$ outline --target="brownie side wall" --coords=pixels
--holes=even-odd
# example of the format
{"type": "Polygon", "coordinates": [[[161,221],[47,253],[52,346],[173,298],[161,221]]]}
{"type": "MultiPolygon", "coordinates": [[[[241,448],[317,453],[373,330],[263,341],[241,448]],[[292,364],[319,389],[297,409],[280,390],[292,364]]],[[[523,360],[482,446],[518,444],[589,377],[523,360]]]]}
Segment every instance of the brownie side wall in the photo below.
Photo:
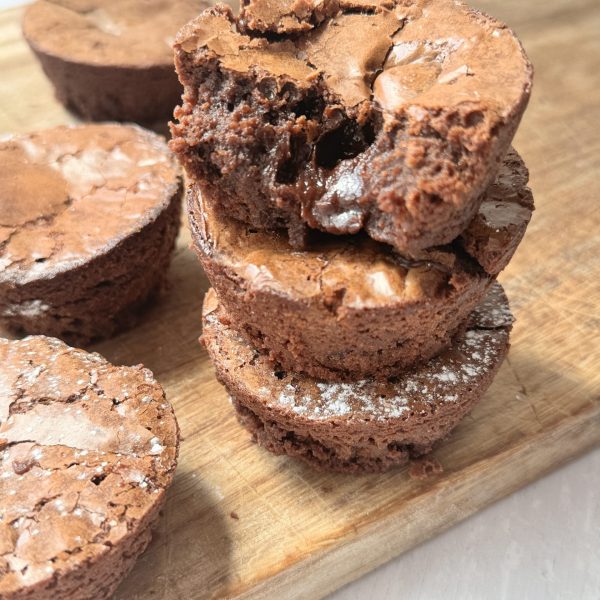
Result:
{"type": "Polygon", "coordinates": [[[119,585],[133,568],[141,554],[145,551],[152,538],[152,529],[158,520],[160,511],[164,504],[165,494],[163,490],[154,506],[141,520],[139,524],[115,545],[106,545],[106,551],[79,565],[74,569],[61,571],[52,577],[37,584],[6,596],[2,600],[91,600],[109,600],[114,594],[119,585]]]}
{"type": "Polygon", "coordinates": [[[214,365],[217,377],[230,394],[242,424],[250,431],[257,442],[276,454],[286,454],[300,458],[320,469],[347,472],[379,472],[404,463],[411,457],[415,457],[429,452],[436,443],[446,438],[483,396],[491,384],[509,349],[508,333],[494,365],[479,378],[477,387],[457,386],[458,401],[429,407],[429,411],[416,413],[412,411],[401,417],[384,419],[366,420],[344,417],[315,420],[308,420],[282,407],[277,409],[249,391],[240,379],[223,367],[218,346],[210,331],[204,334],[205,343],[214,365]]]}
{"type": "Polygon", "coordinates": [[[86,120],[132,122],[150,124],[160,121],[167,122],[172,116],[174,109],[180,101],[183,90],[172,65],[158,65],[136,68],[132,67],[89,64],[71,61],[44,52],[30,43],[47,77],[54,85],[57,98],[64,106],[86,120]]]}
{"type": "Polygon", "coordinates": [[[251,282],[238,275],[213,253],[209,242],[195,225],[194,208],[192,203],[189,208],[194,248],[207,275],[236,328],[247,337],[252,344],[285,370],[304,372],[321,379],[348,380],[374,375],[387,376],[398,374],[408,366],[428,360],[449,345],[453,336],[467,316],[483,297],[493,279],[483,274],[460,274],[445,296],[417,303],[377,308],[351,308],[321,295],[310,298],[297,298],[285,291],[253,286],[251,282]]]}

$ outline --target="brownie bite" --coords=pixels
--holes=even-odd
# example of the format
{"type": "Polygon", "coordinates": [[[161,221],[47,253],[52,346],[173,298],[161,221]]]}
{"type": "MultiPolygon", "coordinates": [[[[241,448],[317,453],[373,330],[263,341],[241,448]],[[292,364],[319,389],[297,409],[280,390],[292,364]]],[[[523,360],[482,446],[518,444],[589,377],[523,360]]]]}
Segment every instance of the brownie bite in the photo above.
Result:
{"type": "Polygon", "coordinates": [[[23,31],[27,41],[39,60],[44,71],[55,87],[59,101],[83,118],[91,120],[111,120],[149,123],[168,120],[180,100],[182,89],[174,72],[172,42],[177,30],[211,3],[200,0],[97,0],[39,0],[26,10],[23,22],[23,31]]]}
{"type": "Polygon", "coordinates": [[[471,314],[463,334],[456,338],[449,349],[427,363],[388,380],[362,379],[351,383],[327,382],[275,368],[228,324],[228,318],[211,289],[204,301],[203,340],[214,364],[217,376],[229,392],[241,423],[250,431],[257,442],[272,452],[297,457],[320,469],[355,473],[384,471],[430,451],[437,442],[445,438],[483,396],[507,353],[512,319],[506,298],[499,284],[495,283],[481,305],[471,314]]]}
{"type": "Polygon", "coordinates": [[[178,426],[172,409],[150,371],[141,367],[115,367],[98,355],[70,348],[59,340],[38,336],[16,341],[0,340],[0,597],[4,600],[101,600],[110,598],[120,582],[131,569],[151,539],[151,528],[157,519],[176,468],[179,440],[178,426]]]}
{"type": "Polygon", "coordinates": [[[180,169],[161,137],[135,126],[107,124],[56,128],[11,138],[0,144],[0,157],[3,167],[0,173],[0,323],[16,333],[35,333],[51,335],[81,345],[108,336],[136,322],[142,309],[163,285],[180,223],[182,180],[180,169]]]}
{"type": "Polygon", "coordinates": [[[316,235],[307,249],[294,251],[289,246],[285,232],[265,232],[221,215],[195,187],[188,192],[188,210],[194,245],[201,262],[234,328],[244,334],[251,344],[284,369],[302,372],[321,379],[350,381],[359,377],[396,375],[409,366],[426,361],[449,345],[469,314],[481,300],[500,269],[507,264],[521,239],[531,216],[532,196],[527,184],[527,169],[516,153],[512,151],[506,159],[496,182],[488,191],[473,222],[453,244],[421,252],[419,259],[409,259],[400,255],[390,246],[376,242],[364,235],[346,236],[316,235]]]}
{"type": "Polygon", "coordinates": [[[252,0],[243,5],[239,18],[222,5],[207,10],[179,32],[175,45],[177,71],[185,90],[182,106],[175,111],[172,147],[214,208],[255,228],[287,228],[292,245],[303,247],[309,227],[335,234],[353,234],[363,230],[374,239],[392,245],[400,252],[413,256],[423,249],[453,241],[476,215],[485,190],[495,178],[527,103],[531,90],[532,68],[517,38],[505,25],[461,3],[448,0],[331,0],[303,2],[252,0]]]}

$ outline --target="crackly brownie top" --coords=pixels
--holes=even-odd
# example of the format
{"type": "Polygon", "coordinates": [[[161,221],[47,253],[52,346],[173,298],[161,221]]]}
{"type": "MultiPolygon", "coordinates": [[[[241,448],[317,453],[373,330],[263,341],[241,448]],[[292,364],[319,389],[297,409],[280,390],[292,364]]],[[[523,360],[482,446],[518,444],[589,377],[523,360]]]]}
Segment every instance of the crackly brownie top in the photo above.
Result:
{"type": "Polygon", "coordinates": [[[366,379],[348,383],[322,382],[308,376],[285,372],[273,367],[266,357],[254,350],[240,334],[227,325],[228,321],[212,288],[206,295],[203,309],[204,321],[203,338],[219,370],[226,379],[231,378],[238,390],[269,408],[274,415],[286,414],[306,423],[325,420],[368,422],[375,420],[401,419],[408,422],[421,419],[425,415],[433,413],[444,405],[452,406],[461,401],[461,392],[471,393],[485,382],[504,356],[513,319],[501,285],[494,283],[485,300],[471,315],[465,333],[454,341],[451,347],[425,364],[406,371],[400,376],[382,380],[366,379]]]}
{"type": "Polygon", "coordinates": [[[518,155],[512,150],[505,160],[495,183],[490,187],[473,222],[456,245],[436,248],[421,252],[418,259],[406,259],[388,246],[374,241],[365,236],[343,237],[320,235],[305,251],[291,251],[284,233],[257,230],[240,222],[225,218],[213,209],[209,199],[204,200],[197,189],[190,190],[191,226],[200,233],[194,237],[196,244],[204,245],[203,251],[257,288],[268,289],[306,299],[322,296],[333,299],[343,288],[342,306],[347,308],[382,307],[394,304],[427,301],[446,292],[448,283],[470,277],[483,277],[484,273],[472,267],[472,261],[464,258],[461,248],[465,247],[481,265],[488,265],[497,254],[511,256],[531,216],[531,194],[527,186],[527,169],[518,155]]]}
{"type": "Polygon", "coordinates": [[[304,301],[322,298],[325,303],[335,304],[339,310],[388,307],[430,301],[444,296],[452,285],[463,285],[470,280],[485,278],[485,274],[472,268],[471,263],[459,256],[450,248],[437,248],[422,253],[420,259],[407,259],[396,253],[388,246],[374,241],[366,236],[343,237],[324,235],[313,241],[308,249],[295,251],[290,248],[286,235],[281,232],[259,231],[238,221],[223,218],[199,192],[197,188],[191,188],[188,198],[191,208],[191,228],[200,232],[193,240],[211,258],[231,270],[253,290],[263,290],[292,297],[304,301]]]}
{"type": "Polygon", "coordinates": [[[55,339],[38,336],[16,341],[0,340],[0,596],[49,580],[67,570],[82,566],[127,539],[162,498],[166,487],[170,484],[176,464],[178,444],[178,429],[172,409],[150,371],[141,367],[114,367],[100,356],[74,349],[55,339]]]}
{"type": "Polygon", "coordinates": [[[510,29],[503,24],[454,0],[247,0],[237,20],[229,10],[222,8],[208,10],[181,30],[176,39],[176,46],[186,52],[204,51],[227,69],[240,72],[254,71],[280,78],[288,78],[303,87],[320,78],[346,109],[373,100],[388,113],[410,104],[417,118],[419,108],[447,107],[468,100],[477,100],[499,116],[508,115],[521,100],[531,78],[530,66],[520,44],[510,29]]]}
{"type": "Polygon", "coordinates": [[[172,65],[172,43],[177,30],[211,3],[203,0],[96,0],[39,0],[26,11],[23,26],[26,37],[41,51],[72,60],[93,64],[123,66],[132,65],[137,66],[172,65]]]}
{"type": "Polygon", "coordinates": [[[108,124],[56,128],[11,138],[0,143],[0,282],[22,284],[34,280],[52,277],[57,273],[74,268],[108,251],[120,242],[156,219],[166,208],[178,189],[181,180],[180,169],[161,137],[137,127],[108,124]]]}

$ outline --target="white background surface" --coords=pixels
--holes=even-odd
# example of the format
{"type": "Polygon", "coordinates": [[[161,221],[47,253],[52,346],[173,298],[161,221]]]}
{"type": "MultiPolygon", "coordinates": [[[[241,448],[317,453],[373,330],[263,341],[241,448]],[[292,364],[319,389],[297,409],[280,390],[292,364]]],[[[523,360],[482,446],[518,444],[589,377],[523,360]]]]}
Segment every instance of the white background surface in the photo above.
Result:
{"type": "MultiPolygon", "coordinates": [[[[600,449],[587,455],[475,515],[443,534],[425,543],[332,595],[329,600],[443,600],[600,600],[600,449]]],[[[24,0],[0,0],[0,9],[22,4],[24,0]]]]}
{"type": "Polygon", "coordinates": [[[24,0],[0,0],[0,9],[9,8],[22,4],[24,4],[27,2],[24,0]]]}
{"type": "Polygon", "coordinates": [[[455,600],[600,600],[600,450],[597,449],[482,511],[439,536],[425,543],[332,595],[328,600],[455,600]]]}
{"type": "Polygon", "coordinates": [[[0,9],[10,8],[16,6],[27,3],[30,1],[28,0],[0,0],[0,9]]]}

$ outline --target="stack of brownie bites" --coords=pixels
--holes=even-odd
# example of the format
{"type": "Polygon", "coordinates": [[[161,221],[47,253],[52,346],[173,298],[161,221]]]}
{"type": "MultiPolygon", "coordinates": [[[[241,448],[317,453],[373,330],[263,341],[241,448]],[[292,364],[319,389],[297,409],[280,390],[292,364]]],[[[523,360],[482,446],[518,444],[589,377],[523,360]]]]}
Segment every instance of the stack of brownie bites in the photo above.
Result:
{"type": "Polygon", "coordinates": [[[532,68],[517,38],[505,25],[460,3],[447,0],[324,0],[317,2],[246,0],[237,17],[223,4],[207,10],[180,31],[175,43],[176,68],[185,90],[182,106],[175,111],[172,146],[189,175],[188,210],[195,249],[213,286],[204,299],[203,340],[240,419],[264,448],[303,459],[318,468],[351,472],[382,471],[430,451],[480,401],[508,351],[512,317],[497,275],[508,264],[527,227],[533,208],[526,166],[510,145],[531,92],[532,68]]]}
{"type": "Polygon", "coordinates": [[[183,104],[175,110],[170,150],[165,139],[137,125],[113,123],[66,125],[0,140],[0,326],[15,339],[0,338],[0,599],[95,600],[109,598],[147,545],[177,467],[179,431],[174,412],[153,374],[142,366],[114,366],[99,355],[66,345],[86,346],[130,328],[163,289],[180,224],[184,173],[173,152],[189,174],[187,205],[194,247],[213,286],[204,297],[202,338],[242,423],[271,452],[298,457],[318,468],[346,472],[379,472],[431,451],[481,399],[506,355],[513,318],[497,276],[511,260],[534,211],[527,169],[510,145],[531,92],[532,68],[516,36],[503,24],[454,0],[244,0],[238,16],[220,3],[185,25],[207,3],[203,0],[38,0],[24,14],[23,33],[64,105],[84,119],[164,123],[184,85],[183,104]],[[170,47],[173,32],[183,25],[175,41],[175,78],[170,47]]]}

